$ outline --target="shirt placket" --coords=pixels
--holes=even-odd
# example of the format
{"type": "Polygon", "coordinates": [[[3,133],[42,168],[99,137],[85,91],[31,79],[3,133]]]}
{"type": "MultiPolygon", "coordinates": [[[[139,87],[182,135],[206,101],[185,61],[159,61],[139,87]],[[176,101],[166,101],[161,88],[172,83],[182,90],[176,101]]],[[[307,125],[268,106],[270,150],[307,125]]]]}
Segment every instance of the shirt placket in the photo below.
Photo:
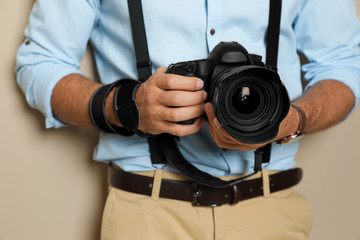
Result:
{"type": "MultiPolygon", "coordinates": [[[[207,30],[206,28],[207,43],[209,51],[210,52],[219,42],[224,41],[224,36],[222,32],[222,25],[224,20],[223,9],[223,1],[215,0],[207,0],[207,30]]],[[[226,159],[225,154],[225,150],[220,150],[219,155],[221,159],[218,159],[224,161],[228,167],[228,170],[225,171],[225,174],[229,174],[231,171],[230,167],[227,160],[226,159]]]]}
{"type": "Polygon", "coordinates": [[[215,0],[207,0],[207,31],[206,29],[207,42],[209,51],[210,51],[221,41],[223,41],[221,37],[222,28],[223,16],[223,1],[215,0]]]}

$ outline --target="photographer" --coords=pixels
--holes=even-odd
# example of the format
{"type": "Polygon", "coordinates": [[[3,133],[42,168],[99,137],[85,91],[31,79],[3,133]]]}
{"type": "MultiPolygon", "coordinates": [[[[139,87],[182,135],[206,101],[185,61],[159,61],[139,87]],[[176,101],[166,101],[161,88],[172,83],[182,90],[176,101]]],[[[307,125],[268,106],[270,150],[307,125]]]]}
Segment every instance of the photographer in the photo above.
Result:
{"type": "MultiPolygon", "coordinates": [[[[95,160],[110,163],[110,191],[103,215],[102,239],[238,239],[308,239],[312,222],[311,206],[305,198],[291,189],[301,178],[301,173],[295,169],[295,157],[298,147],[298,137],[328,128],[344,120],[357,105],[360,94],[360,28],[353,1],[336,2],[301,0],[283,3],[282,8],[277,66],[277,72],[285,86],[291,102],[279,124],[276,134],[265,141],[241,141],[228,132],[215,111],[213,97],[208,90],[209,80],[196,75],[186,76],[167,72],[169,64],[207,58],[212,50],[222,41],[237,41],[250,53],[266,58],[269,3],[265,1],[240,2],[236,1],[177,1],[141,1],[149,55],[153,74],[144,82],[128,87],[134,93],[139,119],[133,130],[128,128],[126,119],[136,119],[130,110],[119,111],[114,103],[122,104],[121,88],[126,85],[108,85],[119,79],[140,79],[134,44],[127,1],[102,1],[38,0],[34,7],[25,34],[27,38],[19,50],[17,61],[17,77],[30,105],[38,109],[45,115],[47,128],[62,127],[68,124],[84,127],[95,127],[100,130],[108,126],[113,133],[102,132],[94,154],[95,160]],[[262,171],[239,183],[223,188],[203,188],[194,184],[180,171],[169,164],[152,162],[152,153],[148,138],[140,135],[159,135],[165,133],[180,137],[177,146],[186,160],[202,171],[225,180],[237,179],[254,171],[254,151],[271,143],[270,161],[262,164],[262,171]],[[89,40],[92,44],[101,81],[97,83],[85,78],[77,69],[89,40]],[[300,62],[297,51],[302,52],[310,61],[302,67],[308,84],[303,94],[301,81],[300,62]],[[99,107],[106,119],[101,122],[94,118],[99,107]],[[197,206],[200,200],[207,202],[209,206],[197,206]],[[190,124],[178,124],[189,119],[196,119],[190,124]],[[259,190],[262,196],[255,195],[259,190]]],[[[244,95],[252,94],[251,88],[244,88],[244,95]]]]}

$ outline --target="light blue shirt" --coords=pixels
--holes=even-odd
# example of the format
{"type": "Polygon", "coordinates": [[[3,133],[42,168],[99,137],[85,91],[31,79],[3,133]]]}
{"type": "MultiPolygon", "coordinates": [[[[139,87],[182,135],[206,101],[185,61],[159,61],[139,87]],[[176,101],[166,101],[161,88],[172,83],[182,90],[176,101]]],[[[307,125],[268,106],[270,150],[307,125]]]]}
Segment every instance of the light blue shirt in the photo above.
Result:
{"type": "MultiPolygon", "coordinates": [[[[57,128],[66,125],[53,117],[50,102],[52,91],[57,82],[68,74],[80,73],[78,69],[89,40],[92,44],[101,81],[106,84],[123,77],[137,78],[133,45],[127,5],[127,0],[38,0],[33,8],[25,34],[31,44],[24,44],[20,47],[17,58],[17,80],[31,106],[38,109],[46,116],[46,128],[57,128]]],[[[265,34],[268,22],[269,1],[261,0],[180,0],[143,0],[143,9],[150,56],[154,71],[159,67],[167,67],[170,63],[206,58],[211,50],[221,41],[237,41],[251,53],[262,55],[265,60],[265,34]],[[211,29],[215,29],[215,34],[210,34],[211,29]]],[[[296,51],[304,53],[310,62],[302,67],[309,87],[324,79],[336,79],[347,85],[354,93],[358,105],[360,93],[360,27],[353,0],[284,0],[283,5],[278,66],[281,78],[288,90],[291,100],[299,97],[302,93],[300,60],[296,51]]],[[[255,153],[235,150],[222,150],[212,140],[206,123],[198,133],[181,138],[179,146],[186,159],[200,169],[219,176],[251,172],[255,153]]],[[[94,159],[106,162],[112,160],[127,171],[145,171],[154,169],[150,161],[147,140],[136,136],[124,137],[112,134],[101,134],[100,141],[94,152],[94,159]]],[[[273,170],[285,170],[295,166],[295,156],[298,149],[298,142],[283,146],[273,144],[270,163],[267,167],[273,170]]]]}

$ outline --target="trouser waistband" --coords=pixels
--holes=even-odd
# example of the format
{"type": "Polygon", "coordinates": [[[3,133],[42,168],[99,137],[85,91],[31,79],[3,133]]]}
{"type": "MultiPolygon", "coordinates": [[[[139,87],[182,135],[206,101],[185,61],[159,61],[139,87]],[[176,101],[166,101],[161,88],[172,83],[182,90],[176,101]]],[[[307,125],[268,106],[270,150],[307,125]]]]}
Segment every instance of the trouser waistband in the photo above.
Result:
{"type": "MultiPolygon", "coordinates": [[[[188,181],[183,181],[164,179],[160,179],[161,189],[160,187],[159,198],[165,198],[192,202],[195,206],[218,206],[224,204],[234,204],[240,201],[260,196],[264,194],[263,180],[259,178],[249,180],[223,188],[212,188],[188,181]]],[[[109,184],[115,188],[134,193],[150,196],[153,194],[153,189],[154,177],[150,177],[127,172],[124,171],[110,164],[109,169],[109,184]]],[[[299,183],[302,177],[302,169],[298,168],[288,170],[269,175],[269,188],[271,193],[283,190],[291,187],[299,183]]]]}

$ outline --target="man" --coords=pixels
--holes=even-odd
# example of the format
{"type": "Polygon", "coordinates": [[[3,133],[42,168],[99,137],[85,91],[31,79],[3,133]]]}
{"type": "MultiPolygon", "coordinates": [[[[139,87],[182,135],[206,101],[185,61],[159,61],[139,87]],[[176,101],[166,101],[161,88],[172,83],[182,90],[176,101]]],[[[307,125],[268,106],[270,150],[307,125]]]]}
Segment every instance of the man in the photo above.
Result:
{"type": "MultiPolygon", "coordinates": [[[[288,91],[292,104],[288,114],[281,124],[277,136],[273,141],[270,162],[262,165],[263,171],[253,177],[261,180],[262,196],[244,200],[234,187],[232,194],[240,199],[221,206],[207,207],[192,206],[191,202],[171,198],[159,197],[159,192],[165,186],[161,179],[190,181],[170,166],[162,164],[152,164],[147,139],[134,135],[130,137],[117,134],[102,133],[94,154],[95,160],[113,163],[112,170],[118,172],[135,172],[135,181],[125,182],[130,188],[138,183],[139,175],[151,177],[151,196],[112,187],[104,212],[101,239],[307,239],[311,228],[311,209],[305,198],[288,188],[272,193],[268,174],[282,173],[295,167],[294,158],[298,148],[298,141],[283,146],[275,143],[304,132],[308,134],[331,127],[344,119],[357,105],[360,94],[360,28],[353,1],[297,0],[283,2],[278,63],[278,72],[288,91]],[[303,52],[310,62],[303,67],[308,85],[303,95],[300,74],[300,64],[297,51],[303,52]]],[[[184,1],[165,1],[149,0],[142,3],[143,13],[153,73],[136,91],[136,100],[139,107],[140,119],[138,130],[153,135],[168,133],[181,137],[179,148],[186,159],[196,167],[214,176],[231,179],[253,171],[254,150],[270,142],[253,144],[239,142],[227,133],[216,118],[211,103],[206,103],[207,93],[202,89],[204,82],[198,78],[164,73],[170,63],[206,58],[211,50],[221,41],[235,41],[241,43],[249,52],[265,57],[265,38],[268,21],[269,3],[265,1],[184,1]],[[181,125],[176,122],[197,118],[192,125],[181,125]],[[200,117],[204,112],[209,120],[200,117]]],[[[25,32],[27,38],[19,51],[17,61],[17,73],[19,85],[23,88],[30,105],[42,111],[46,118],[46,126],[57,128],[69,124],[85,127],[93,127],[89,112],[89,101],[98,89],[120,78],[137,78],[136,65],[127,1],[67,0],[38,0],[35,5],[25,32]],[[76,69],[90,39],[93,46],[101,84],[87,79],[76,69]]],[[[106,99],[105,114],[112,126],[121,126],[113,104],[115,88],[106,99]]]]}

